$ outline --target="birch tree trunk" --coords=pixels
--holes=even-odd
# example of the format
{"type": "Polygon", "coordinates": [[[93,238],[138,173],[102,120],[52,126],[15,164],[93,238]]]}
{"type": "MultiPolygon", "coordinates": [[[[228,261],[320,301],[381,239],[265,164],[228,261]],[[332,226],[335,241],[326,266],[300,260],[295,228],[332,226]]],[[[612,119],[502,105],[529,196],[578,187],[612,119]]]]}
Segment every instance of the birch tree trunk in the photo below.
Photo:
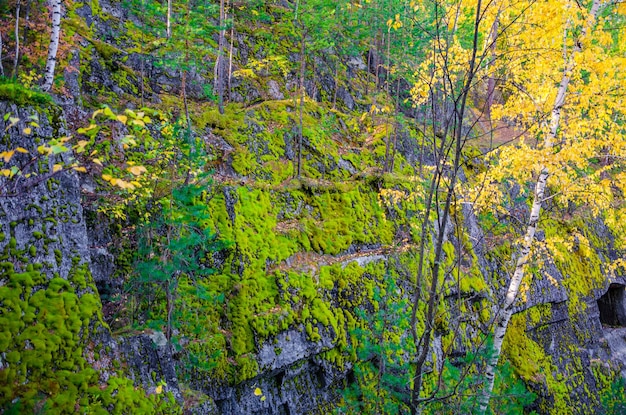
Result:
{"type": "Polygon", "coordinates": [[[52,86],[54,79],[54,72],[56,64],[58,46],[59,42],[60,34],[61,6],[62,0],[51,0],[52,16],[52,29],[50,43],[46,65],[44,79],[44,83],[42,87],[42,91],[49,91],[52,86]]]}
{"type": "MultiPolygon", "coordinates": [[[[496,367],[501,353],[503,342],[519,290],[520,285],[524,275],[524,269],[529,259],[531,248],[535,235],[546,188],[546,184],[550,173],[546,165],[543,165],[536,183],[532,207],[525,236],[518,253],[518,257],[514,273],[508,288],[502,309],[496,316],[494,325],[493,348],[487,363],[485,387],[478,401],[479,405],[479,414],[484,414],[489,404],[494,384],[496,367]]],[[[575,56],[582,51],[581,39],[585,37],[590,27],[594,25],[601,4],[601,0],[594,0],[587,20],[563,70],[562,77],[552,109],[549,130],[544,143],[546,149],[552,148],[559,128],[561,117],[561,110],[565,102],[567,90],[575,64],[575,56]]]]}
{"type": "Polygon", "coordinates": [[[16,6],[16,14],[15,33],[15,37],[16,41],[15,48],[14,65],[13,70],[13,77],[17,79],[17,73],[19,58],[19,44],[20,46],[19,37],[19,30],[20,10],[21,2],[18,0],[16,6]]]}
{"type": "Polygon", "coordinates": [[[167,3],[166,25],[166,38],[169,39],[171,38],[171,25],[172,5],[172,0],[168,0],[167,3]]]}
{"type": "Polygon", "coordinates": [[[0,76],[4,77],[4,70],[2,62],[2,35],[0,31],[0,76]]]}

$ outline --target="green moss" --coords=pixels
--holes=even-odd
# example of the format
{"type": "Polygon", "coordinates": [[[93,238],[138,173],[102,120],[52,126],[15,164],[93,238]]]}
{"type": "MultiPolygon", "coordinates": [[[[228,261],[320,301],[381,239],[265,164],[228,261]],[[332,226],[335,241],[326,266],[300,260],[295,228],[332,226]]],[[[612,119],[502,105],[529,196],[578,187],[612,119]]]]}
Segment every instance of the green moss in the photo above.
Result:
{"type": "Polygon", "coordinates": [[[550,404],[549,413],[557,415],[565,415],[571,413],[570,392],[563,375],[559,373],[550,356],[548,356],[540,345],[528,337],[526,333],[526,317],[522,314],[518,314],[511,317],[503,347],[503,351],[512,364],[517,374],[524,380],[539,384],[541,388],[545,388],[553,399],[553,403],[550,404]]]}
{"type": "Polygon", "coordinates": [[[52,106],[54,103],[50,95],[35,90],[29,89],[17,83],[9,82],[0,80],[0,100],[3,100],[12,102],[19,106],[52,106]]]}
{"type": "Polygon", "coordinates": [[[54,252],[55,259],[58,266],[60,266],[62,262],[62,254],[61,250],[57,249],[55,249],[54,252]]]}
{"type": "Polygon", "coordinates": [[[258,167],[256,156],[252,154],[244,147],[235,153],[232,164],[233,168],[238,174],[245,175],[249,175],[256,171],[258,167]]]}

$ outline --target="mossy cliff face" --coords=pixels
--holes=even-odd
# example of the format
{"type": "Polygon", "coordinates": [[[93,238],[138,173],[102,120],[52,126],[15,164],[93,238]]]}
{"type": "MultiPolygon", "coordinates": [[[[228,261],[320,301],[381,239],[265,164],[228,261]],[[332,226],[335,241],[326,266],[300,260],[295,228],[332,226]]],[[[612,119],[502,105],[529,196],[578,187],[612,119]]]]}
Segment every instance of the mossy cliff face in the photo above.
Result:
{"type": "MultiPolygon", "coordinates": [[[[315,68],[305,82],[307,97],[303,107],[302,176],[295,179],[299,110],[288,94],[293,91],[298,71],[261,69],[252,79],[234,78],[224,116],[205,97],[202,86],[211,87],[212,75],[198,71],[188,74],[188,107],[194,132],[205,142],[215,180],[198,202],[211,213],[210,226],[229,247],[205,259],[217,272],[204,279],[180,276],[177,311],[181,317],[174,336],[183,349],[174,355],[163,335],[165,301],[150,302],[157,331],[118,324],[119,332],[136,334],[111,336],[103,317],[101,301],[110,307],[126,282],[136,277],[133,267],[135,243],[96,225],[87,234],[77,178],[73,173],[61,173],[33,185],[17,186],[5,181],[18,194],[0,198],[0,282],[0,406],[17,412],[84,413],[175,413],[183,408],[202,413],[243,414],[329,413],[338,399],[338,390],[352,380],[360,339],[353,333],[372,328],[372,318],[392,302],[410,299],[417,270],[416,253],[430,171],[427,138],[411,126],[416,120],[401,117],[396,124],[378,110],[394,106],[390,98],[370,84],[371,97],[362,93],[368,80],[364,58],[356,56],[347,63],[347,79],[334,83],[332,65],[315,55],[309,64],[315,68]],[[389,173],[381,173],[389,140],[398,143],[389,173]],[[208,293],[219,293],[223,301],[217,302],[193,294],[198,287],[208,293]],[[336,84],[341,84],[337,105],[329,104],[336,84]]],[[[593,228],[594,219],[572,225],[558,220],[558,212],[542,223],[543,236],[582,241],[573,253],[566,244],[536,255],[524,293],[506,340],[504,357],[521,379],[541,396],[535,408],[539,413],[593,413],[600,407],[600,396],[608,392],[617,367],[603,341],[596,300],[608,287],[605,251],[609,250],[610,233],[593,228]]],[[[76,99],[66,104],[65,113],[87,118],[77,103],[93,108],[102,102],[122,106],[140,106],[139,90],[147,103],[178,115],[182,113],[181,72],[152,64],[135,45],[143,36],[130,24],[128,14],[117,2],[101,1],[69,6],[63,28],[69,36],[77,34],[83,38],[71,64],[81,70],[66,72],[66,84],[76,99]]],[[[468,205],[454,205],[444,247],[443,300],[439,303],[435,337],[440,348],[462,356],[482,342],[502,297],[513,252],[514,225],[499,233],[493,218],[476,218],[468,205]],[[456,330],[464,335],[455,339],[450,325],[461,320],[456,330]]],[[[23,120],[5,134],[0,151],[21,146],[35,154],[38,144],[65,134],[60,110],[53,106],[26,110],[2,104],[0,114],[10,112],[23,120]],[[39,125],[29,137],[21,134],[30,115],[39,114],[39,125]]],[[[235,67],[244,67],[249,60],[269,57],[260,35],[240,26],[236,38],[235,67]]],[[[392,330],[384,342],[404,345],[407,337],[392,330]]],[[[281,38],[279,54],[298,60],[281,38]]],[[[258,26],[264,37],[275,40],[271,25],[258,26]]],[[[417,311],[418,331],[424,331],[424,306],[417,311]]],[[[38,167],[41,174],[52,169],[52,161],[38,167]]],[[[429,365],[443,365],[436,351],[429,365]]],[[[28,156],[17,154],[13,162],[25,162],[28,156]]]]}
{"type": "MultiPolygon", "coordinates": [[[[0,250],[2,257],[0,267],[0,408],[8,413],[125,413],[140,410],[170,412],[167,408],[174,401],[172,396],[149,394],[147,390],[139,389],[123,369],[122,350],[111,339],[101,317],[102,306],[90,272],[89,244],[84,220],[77,174],[63,172],[50,176],[54,160],[42,160],[31,178],[2,179],[0,205],[0,250]]],[[[11,161],[13,165],[25,165],[37,152],[37,147],[64,132],[59,109],[54,107],[41,108],[37,111],[0,102],[0,112],[22,120],[9,129],[8,122],[0,121],[0,130],[5,132],[0,147],[3,152],[20,147],[30,154],[17,152],[11,161]],[[32,119],[36,116],[38,125],[27,135],[22,133],[32,119]]]]}
{"type": "MultiPolygon", "coordinates": [[[[562,414],[597,413],[607,409],[609,400],[623,401],[624,393],[612,390],[611,384],[618,380],[625,363],[620,350],[610,347],[608,340],[614,329],[601,319],[598,302],[613,283],[624,285],[623,276],[616,272],[611,263],[616,260],[615,231],[604,224],[601,218],[586,217],[586,207],[579,208],[577,213],[585,219],[572,218],[566,222],[562,217],[570,215],[564,207],[552,206],[542,212],[543,218],[539,225],[533,258],[527,268],[513,318],[505,339],[504,352],[521,378],[539,395],[536,409],[539,413],[562,414]]],[[[510,258],[510,238],[497,231],[487,237],[487,245],[499,240],[500,245],[486,254],[488,261],[500,263],[500,272],[506,272],[512,265],[501,260],[510,258]]],[[[620,301],[611,304],[611,313],[619,314],[625,305],[620,301]]],[[[498,279],[493,282],[496,287],[503,282],[498,279]]],[[[526,208],[518,204],[513,211],[526,208]]],[[[502,218],[504,224],[508,219],[502,218]]]]}

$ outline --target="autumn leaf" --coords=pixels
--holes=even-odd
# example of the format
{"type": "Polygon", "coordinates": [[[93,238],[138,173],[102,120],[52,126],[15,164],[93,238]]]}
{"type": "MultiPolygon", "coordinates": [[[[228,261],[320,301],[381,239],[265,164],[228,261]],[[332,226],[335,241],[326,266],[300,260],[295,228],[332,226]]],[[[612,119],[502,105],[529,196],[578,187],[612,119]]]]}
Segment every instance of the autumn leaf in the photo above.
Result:
{"type": "Polygon", "coordinates": [[[262,391],[261,388],[257,387],[254,391],[254,395],[256,396],[260,396],[262,395],[262,391]]]}
{"type": "Polygon", "coordinates": [[[29,152],[29,151],[22,147],[18,147],[17,146],[16,151],[24,154],[28,154],[29,152]]]}
{"type": "Polygon", "coordinates": [[[80,153],[84,152],[85,148],[89,143],[90,142],[85,140],[81,140],[73,147],[76,152],[80,154],[80,153]]]}
{"type": "Polygon", "coordinates": [[[54,163],[53,169],[53,173],[55,173],[62,170],[63,169],[63,165],[59,163],[55,164],[54,163]]]}
{"type": "Polygon", "coordinates": [[[141,165],[137,166],[132,166],[127,168],[127,172],[128,171],[134,175],[137,176],[141,175],[143,173],[147,172],[147,169],[143,166],[139,166],[141,165]]]}
{"type": "Polygon", "coordinates": [[[117,179],[115,185],[123,189],[131,190],[135,189],[135,185],[132,184],[132,183],[125,181],[121,179],[117,179]]]}
{"type": "Polygon", "coordinates": [[[25,127],[23,130],[23,134],[26,135],[30,135],[32,131],[33,130],[29,127],[25,127]]]}
{"type": "Polygon", "coordinates": [[[163,391],[163,385],[158,385],[155,389],[156,394],[161,394],[163,391]]]}
{"type": "Polygon", "coordinates": [[[13,150],[9,150],[11,151],[4,151],[0,153],[0,157],[3,158],[4,162],[7,163],[9,162],[14,154],[15,151],[13,150]]]}

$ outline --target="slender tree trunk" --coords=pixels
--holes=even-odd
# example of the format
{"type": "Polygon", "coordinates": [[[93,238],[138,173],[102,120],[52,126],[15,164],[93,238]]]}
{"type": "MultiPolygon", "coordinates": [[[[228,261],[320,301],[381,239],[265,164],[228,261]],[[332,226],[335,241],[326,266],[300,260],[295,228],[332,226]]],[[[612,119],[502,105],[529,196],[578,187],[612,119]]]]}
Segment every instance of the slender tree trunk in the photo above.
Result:
{"type": "Polygon", "coordinates": [[[16,6],[16,12],[15,35],[16,42],[15,47],[15,52],[13,70],[13,78],[17,78],[18,65],[19,61],[19,48],[20,44],[19,39],[19,26],[20,14],[21,2],[22,1],[18,0],[16,6]]]}
{"type": "MultiPolygon", "coordinates": [[[[394,136],[392,144],[393,147],[391,155],[391,160],[389,170],[389,172],[393,172],[395,165],[395,157],[397,149],[397,143],[398,131],[400,124],[396,121],[394,124],[394,136]]],[[[394,116],[397,116],[399,108],[399,100],[400,80],[398,80],[396,90],[396,101],[395,112],[394,116]]]]}
{"type": "Polygon", "coordinates": [[[31,0],[28,0],[26,4],[25,11],[25,22],[24,27],[22,33],[22,41],[25,46],[27,42],[27,34],[28,36],[30,18],[31,0]]]}
{"type": "Polygon", "coordinates": [[[369,76],[371,68],[372,60],[372,53],[371,44],[368,50],[367,67],[366,73],[365,92],[365,96],[368,96],[369,92],[369,76]]]}
{"type": "Polygon", "coordinates": [[[387,113],[385,120],[386,139],[385,142],[385,155],[383,167],[383,173],[384,173],[388,172],[390,160],[391,135],[389,127],[390,117],[390,113],[387,113]]]}
{"type": "Polygon", "coordinates": [[[218,105],[219,113],[224,115],[224,85],[225,81],[224,70],[224,61],[223,57],[225,40],[225,31],[224,27],[225,23],[225,0],[220,0],[220,16],[219,23],[220,27],[218,47],[217,76],[218,105]]]}
{"type": "Polygon", "coordinates": [[[167,5],[166,26],[166,38],[169,39],[171,38],[171,26],[172,6],[172,0],[167,0],[167,5]]]}
{"type": "MultiPolygon", "coordinates": [[[[487,73],[489,73],[490,68],[495,64],[496,56],[496,44],[498,36],[499,20],[499,11],[493,23],[491,31],[490,41],[491,43],[490,47],[491,53],[490,60],[487,60],[487,73]]],[[[491,108],[493,104],[495,88],[495,74],[490,74],[487,83],[487,95],[486,100],[485,109],[484,113],[488,120],[491,121],[491,108]]]]}
{"type": "MultiPolygon", "coordinates": [[[[494,384],[496,367],[500,356],[504,339],[524,274],[524,269],[529,259],[531,249],[540,216],[540,212],[544,197],[549,171],[546,166],[542,166],[535,188],[534,198],[524,239],[519,250],[515,270],[510,282],[502,309],[495,319],[492,353],[487,363],[486,372],[486,381],[485,386],[479,398],[479,414],[484,414],[489,404],[494,384]]],[[[564,104],[568,86],[570,82],[572,72],[575,66],[575,56],[582,51],[581,40],[594,24],[600,8],[600,0],[594,0],[589,16],[580,36],[577,40],[562,74],[562,77],[552,109],[549,130],[544,143],[545,149],[551,149],[554,144],[561,120],[561,110],[564,104]]]]}
{"type": "Polygon", "coordinates": [[[182,89],[183,101],[188,133],[190,141],[191,139],[191,133],[192,131],[190,118],[189,114],[187,97],[186,92],[186,70],[181,69],[182,89]]]}
{"type": "MultiPolygon", "coordinates": [[[[227,88],[229,100],[232,94],[232,88],[231,83],[232,77],[233,57],[234,35],[235,35],[234,28],[234,18],[235,16],[233,11],[232,16],[233,22],[232,22],[230,38],[229,53],[229,62],[227,76],[227,88]]],[[[231,0],[231,8],[232,6],[232,2],[231,0]]]]}
{"type": "Polygon", "coordinates": [[[53,85],[54,77],[54,72],[56,64],[58,45],[59,45],[60,31],[61,10],[62,0],[51,0],[52,16],[52,28],[51,37],[44,77],[44,83],[42,87],[42,91],[49,91],[53,85]]]}
{"type": "MultiPolygon", "coordinates": [[[[372,57],[374,58],[374,63],[376,67],[375,76],[376,74],[376,89],[380,89],[380,64],[377,52],[376,55],[372,57]]],[[[385,40],[385,36],[384,32],[380,35],[382,36],[382,40],[379,39],[378,34],[377,32],[376,37],[374,41],[375,45],[374,50],[376,51],[380,50],[381,42],[382,44],[385,40]]]]}
{"type": "Polygon", "coordinates": [[[387,40],[387,64],[385,80],[386,80],[386,89],[387,95],[390,95],[390,79],[391,67],[390,56],[391,34],[391,28],[388,29],[387,40]]]}
{"type": "MultiPolygon", "coordinates": [[[[435,248],[435,254],[431,269],[431,282],[424,333],[418,340],[416,325],[416,316],[420,301],[421,272],[424,259],[424,241],[429,217],[425,216],[422,227],[420,261],[418,268],[416,290],[411,319],[411,327],[413,338],[415,339],[417,355],[413,388],[411,392],[411,415],[421,414],[421,402],[420,397],[423,381],[423,369],[431,343],[431,339],[434,329],[434,322],[439,296],[437,292],[444,240],[447,229],[450,208],[454,194],[454,190],[460,166],[461,153],[463,146],[463,123],[467,100],[476,72],[476,65],[478,46],[479,25],[482,13],[482,0],[477,1],[474,26],[472,55],[463,88],[455,102],[454,115],[454,139],[455,143],[453,167],[450,174],[445,203],[441,217],[438,222],[437,237],[435,248]]],[[[438,184],[431,184],[429,199],[430,204],[438,189],[444,166],[438,164],[435,180],[438,184]]],[[[439,158],[444,162],[447,158],[442,151],[439,158]]],[[[444,150],[445,134],[442,140],[441,149],[444,150]]],[[[430,206],[427,207],[427,216],[430,210],[430,206]]]]}
{"type": "Polygon", "coordinates": [[[339,67],[339,58],[337,55],[337,59],[335,61],[335,73],[333,99],[333,104],[332,109],[336,109],[337,95],[339,84],[339,79],[338,75],[339,67]]]}
{"type": "Polygon", "coordinates": [[[2,38],[2,34],[0,31],[0,76],[4,77],[5,76],[2,61],[2,49],[3,45],[2,38]]]}
{"type": "Polygon", "coordinates": [[[145,93],[144,88],[145,66],[145,60],[144,47],[145,39],[144,41],[145,19],[144,21],[145,7],[144,0],[141,0],[141,15],[140,19],[141,23],[141,42],[140,46],[141,64],[140,72],[141,76],[141,104],[144,108],[144,97],[145,93]]]}

